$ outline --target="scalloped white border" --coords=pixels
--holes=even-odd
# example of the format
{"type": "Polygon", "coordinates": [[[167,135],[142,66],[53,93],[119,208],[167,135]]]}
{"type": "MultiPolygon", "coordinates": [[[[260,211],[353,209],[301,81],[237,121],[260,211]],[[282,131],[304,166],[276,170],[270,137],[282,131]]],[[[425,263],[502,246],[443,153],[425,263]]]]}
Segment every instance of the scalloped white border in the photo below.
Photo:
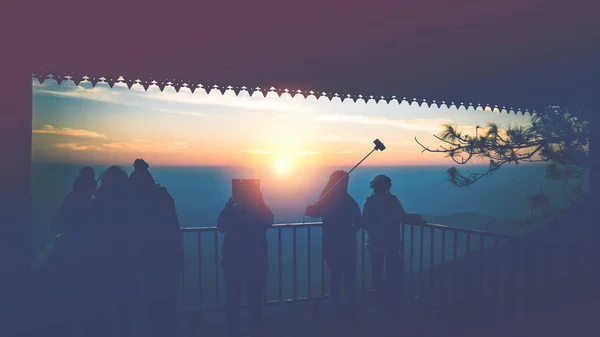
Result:
{"type": "Polygon", "coordinates": [[[517,108],[486,104],[484,105],[478,104],[475,106],[471,103],[466,104],[462,102],[456,105],[454,101],[449,104],[442,100],[440,104],[434,100],[429,100],[424,99],[420,101],[416,98],[409,99],[406,97],[388,96],[360,95],[344,94],[308,91],[296,90],[291,90],[272,87],[268,89],[257,87],[250,89],[245,86],[223,86],[215,85],[206,87],[202,84],[198,82],[194,85],[194,81],[172,80],[165,81],[130,79],[126,79],[121,75],[115,80],[114,78],[62,75],[64,74],[53,72],[40,72],[31,74],[33,79],[37,79],[40,84],[43,84],[46,80],[51,79],[55,80],[59,86],[65,81],[71,81],[77,86],[81,83],[91,83],[94,88],[97,83],[107,83],[111,89],[117,83],[126,84],[130,90],[134,84],[140,84],[146,91],[152,86],[157,86],[161,92],[167,87],[173,87],[177,93],[182,88],[187,88],[194,94],[198,89],[208,94],[213,90],[217,90],[224,94],[229,91],[233,91],[236,96],[241,92],[246,91],[252,96],[260,94],[265,98],[269,92],[273,92],[280,96],[283,94],[289,94],[293,97],[300,95],[306,99],[311,96],[317,99],[325,97],[331,101],[337,98],[343,101],[350,99],[355,103],[362,101],[366,103],[374,100],[376,104],[383,100],[388,104],[399,104],[406,102],[411,105],[417,104],[423,106],[440,108],[444,107],[449,108],[455,107],[457,109],[463,108],[467,110],[478,111],[485,111],[501,113],[527,114],[533,115],[535,110],[530,111],[517,108]]]}

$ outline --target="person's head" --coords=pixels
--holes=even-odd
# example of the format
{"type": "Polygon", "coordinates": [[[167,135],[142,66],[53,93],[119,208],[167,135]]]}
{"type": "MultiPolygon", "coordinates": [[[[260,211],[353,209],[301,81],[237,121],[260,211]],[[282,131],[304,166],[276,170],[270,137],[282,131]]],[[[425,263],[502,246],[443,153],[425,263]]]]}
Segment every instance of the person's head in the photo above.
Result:
{"type": "Polygon", "coordinates": [[[113,191],[122,190],[126,189],[128,182],[128,178],[127,174],[121,167],[117,166],[111,166],[101,175],[100,180],[102,189],[108,191],[113,191]]]}
{"type": "Polygon", "coordinates": [[[145,160],[141,159],[136,159],[133,164],[134,170],[129,177],[129,181],[132,188],[137,189],[145,189],[155,187],[156,183],[152,175],[149,171],[149,164],[145,160]]]}
{"type": "Polygon", "coordinates": [[[139,158],[134,161],[133,166],[135,171],[147,171],[149,168],[149,164],[143,159],[139,158]]]}
{"type": "Polygon", "coordinates": [[[75,180],[73,184],[73,192],[77,193],[90,198],[93,196],[96,191],[97,187],[97,182],[95,178],[95,171],[90,167],[85,167],[80,170],[79,175],[75,180]]]}
{"type": "Polygon", "coordinates": [[[392,185],[391,179],[388,177],[384,175],[377,175],[370,183],[370,187],[373,191],[374,193],[378,194],[389,193],[392,185]]]}
{"type": "Polygon", "coordinates": [[[337,195],[335,196],[346,194],[348,189],[349,181],[349,176],[346,171],[342,170],[338,170],[333,172],[330,176],[327,184],[323,191],[322,190],[321,196],[325,195],[325,193],[328,193],[328,195],[337,195]],[[329,193],[327,191],[333,188],[329,193]]]}
{"type": "Polygon", "coordinates": [[[86,166],[87,167],[83,167],[79,172],[79,176],[83,177],[84,178],[90,178],[95,179],[95,171],[92,167],[86,166]]]}

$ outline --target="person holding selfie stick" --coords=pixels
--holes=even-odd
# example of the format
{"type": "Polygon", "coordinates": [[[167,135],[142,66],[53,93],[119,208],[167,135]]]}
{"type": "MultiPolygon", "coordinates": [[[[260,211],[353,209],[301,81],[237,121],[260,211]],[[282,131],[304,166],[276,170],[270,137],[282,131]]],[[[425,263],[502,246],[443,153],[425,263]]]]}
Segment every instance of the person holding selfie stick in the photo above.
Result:
{"type": "Polygon", "coordinates": [[[317,203],[306,207],[306,214],[312,218],[322,218],[322,235],[323,257],[329,268],[331,273],[330,294],[332,298],[332,308],[334,316],[339,317],[341,308],[339,302],[342,278],[344,279],[344,291],[348,294],[350,314],[354,316],[356,308],[356,284],[357,252],[357,243],[356,234],[362,226],[362,219],[359,205],[348,193],[349,175],[344,171],[340,170],[332,173],[317,203]]]}
{"type": "Polygon", "coordinates": [[[222,264],[226,286],[226,316],[228,336],[237,336],[238,330],[239,303],[245,286],[249,309],[249,317],[251,336],[259,336],[262,329],[262,301],[268,267],[268,258],[266,234],[267,229],[273,225],[274,217],[272,212],[263,199],[258,180],[235,180],[233,182],[233,193],[229,201],[219,215],[217,221],[217,227],[220,232],[225,233],[222,249],[222,264]]]}
{"type": "Polygon", "coordinates": [[[316,203],[307,206],[305,214],[312,218],[322,218],[322,234],[323,258],[329,267],[331,274],[330,292],[333,304],[333,315],[339,317],[340,311],[339,298],[340,297],[342,277],[344,281],[344,287],[349,299],[350,316],[356,315],[356,273],[358,252],[356,235],[362,226],[362,218],[360,208],[356,201],[348,193],[349,175],[375,151],[383,151],[387,148],[379,139],[375,139],[373,149],[348,172],[341,170],[336,171],[331,174],[327,183],[316,203]]]}

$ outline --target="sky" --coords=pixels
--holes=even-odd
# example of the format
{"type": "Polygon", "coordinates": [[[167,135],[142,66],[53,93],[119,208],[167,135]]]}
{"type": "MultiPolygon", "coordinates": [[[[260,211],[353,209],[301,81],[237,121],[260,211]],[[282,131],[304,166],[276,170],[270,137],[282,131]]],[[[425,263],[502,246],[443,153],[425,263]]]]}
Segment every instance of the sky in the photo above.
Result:
{"type": "Polygon", "coordinates": [[[439,146],[433,135],[439,133],[443,124],[452,123],[460,126],[466,132],[474,132],[475,126],[495,122],[503,126],[529,123],[530,116],[484,111],[412,105],[406,102],[397,103],[331,100],[322,98],[270,94],[266,97],[242,91],[237,97],[233,91],[222,92],[214,90],[208,94],[200,88],[194,93],[183,87],[178,94],[171,86],[162,91],[156,86],[152,86],[146,91],[137,83],[129,90],[125,84],[118,83],[111,89],[105,82],[94,86],[86,81],[77,86],[71,81],[63,81],[60,86],[53,80],[47,80],[41,85],[35,78],[32,83],[33,95],[32,153],[34,161],[44,161],[86,164],[130,164],[136,158],[143,158],[153,165],[187,166],[266,166],[282,172],[299,165],[347,166],[356,163],[373,148],[373,140],[378,138],[387,146],[386,150],[370,157],[364,165],[383,166],[446,165],[452,162],[441,154],[423,153],[414,138],[431,147],[439,146]]]}

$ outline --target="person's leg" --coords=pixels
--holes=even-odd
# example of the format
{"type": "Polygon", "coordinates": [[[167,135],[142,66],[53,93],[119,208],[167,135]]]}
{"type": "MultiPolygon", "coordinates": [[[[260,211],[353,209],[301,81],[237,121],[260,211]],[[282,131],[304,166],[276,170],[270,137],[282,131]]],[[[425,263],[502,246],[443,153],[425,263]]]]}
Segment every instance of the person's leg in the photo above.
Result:
{"type": "Polygon", "coordinates": [[[116,279],[114,289],[115,289],[113,301],[115,310],[115,321],[116,337],[130,337],[132,333],[131,311],[139,295],[140,289],[140,280],[134,274],[128,274],[122,279],[116,279]]]}
{"type": "Polygon", "coordinates": [[[382,293],[383,289],[383,276],[382,276],[384,260],[384,254],[376,250],[370,248],[369,252],[369,256],[371,261],[371,274],[373,286],[377,296],[380,297],[384,295],[382,293]]]}
{"type": "Polygon", "coordinates": [[[330,295],[332,299],[333,309],[335,311],[339,310],[339,299],[341,290],[342,268],[339,263],[333,263],[329,265],[331,277],[330,286],[330,295]]]}
{"type": "MultiPolygon", "coordinates": [[[[153,298],[148,301],[148,315],[150,319],[150,325],[152,329],[152,335],[156,337],[174,337],[178,335],[177,324],[177,292],[175,291],[164,292],[163,296],[153,298]]],[[[164,284],[165,288],[170,288],[172,284],[164,284]]]]}
{"type": "Polygon", "coordinates": [[[113,325],[115,317],[116,299],[116,291],[109,278],[100,276],[97,283],[95,282],[88,289],[89,293],[85,323],[85,331],[84,336],[88,337],[96,337],[115,336],[113,325]]]}
{"type": "Polygon", "coordinates": [[[385,275],[386,273],[385,288],[386,296],[389,300],[390,304],[397,302],[398,290],[400,289],[399,284],[402,273],[402,262],[399,251],[395,250],[391,250],[386,252],[385,259],[385,275]]]}
{"type": "Polygon", "coordinates": [[[357,267],[356,258],[347,262],[344,266],[343,272],[344,284],[345,292],[348,298],[349,303],[349,307],[351,315],[355,315],[356,305],[356,271],[357,267]]]}
{"type": "Polygon", "coordinates": [[[242,279],[235,277],[231,277],[226,278],[226,315],[227,331],[229,336],[236,336],[238,332],[239,314],[239,304],[241,297],[244,283],[242,279]]]}
{"type": "Polygon", "coordinates": [[[343,273],[343,266],[338,263],[334,264],[331,264],[330,267],[331,280],[330,283],[330,296],[333,298],[337,298],[340,296],[341,292],[341,284],[343,273]]]}
{"type": "Polygon", "coordinates": [[[96,311],[90,314],[86,318],[84,322],[84,336],[89,337],[100,337],[113,336],[112,322],[111,318],[108,313],[96,311]]]}
{"type": "Polygon", "coordinates": [[[125,304],[120,304],[115,307],[115,314],[114,318],[116,335],[118,337],[127,337],[131,336],[131,322],[130,318],[129,307],[125,304]]]}
{"type": "Polygon", "coordinates": [[[262,301],[265,282],[265,277],[261,275],[248,279],[246,283],[246,293],[248,302],[249,310],[249,323],[252,336],[259,336],[262,330],[262,315],[263,305],[262,301]]]}

